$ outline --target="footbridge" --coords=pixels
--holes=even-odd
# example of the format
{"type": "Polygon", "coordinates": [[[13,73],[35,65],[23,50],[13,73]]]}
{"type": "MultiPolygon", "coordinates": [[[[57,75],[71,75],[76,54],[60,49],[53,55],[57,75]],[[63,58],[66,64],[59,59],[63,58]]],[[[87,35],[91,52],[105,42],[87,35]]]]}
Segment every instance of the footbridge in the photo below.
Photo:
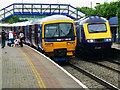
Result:
{"type": "Polygon", "coordinates": [[[27,3],[15,3],[13,4],[12,4],[0,10],[0,21],[5,20],[5,19],[14,15],[42,15],[40,16],[45,15],[56,15],[54,14],[66,15],[74,19],[80,18],[85,16],[86,14],[83,12],[68,4],[39,4],[35,3],[37,4],[27,3]]]}

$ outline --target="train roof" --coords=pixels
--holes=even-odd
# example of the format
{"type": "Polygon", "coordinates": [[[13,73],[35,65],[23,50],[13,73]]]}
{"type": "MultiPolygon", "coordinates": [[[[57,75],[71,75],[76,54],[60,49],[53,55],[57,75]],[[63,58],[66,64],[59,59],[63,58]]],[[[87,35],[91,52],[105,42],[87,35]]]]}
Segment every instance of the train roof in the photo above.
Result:
{"type": "Polygon", "coordinates": [[[60,20],[69,20],[74,21],[72,19],[66,16],[62,15],[51,15],[53,16],[48,16],[44,18],[33,20],[29,21],[19,22],[11,24],[4,24],[0,23],[0,26],[11,27],[20,26],[24,26],[37,24],[41,24],[45,22],[53,21],[60,20]]]}
{"type": "Polygon", "coordinates": [[[81,25],[85,23],[90,23],[103,22],[108,22],[108,20],[102,17],[94,16],[90,16],[92,17],[84,17],[78,20],[77,23],[78,21],[81,25]]]}
{"type": "Polygon", "coordinates": [[[31,24],[41,24],[45,22],[53,21],[62,20],[67,20],[74,21],[72,19],[66,16],[62,15],[51,15],[53,16],[48,16],[44,18],[35,20],[33,20],[31,24]]]}

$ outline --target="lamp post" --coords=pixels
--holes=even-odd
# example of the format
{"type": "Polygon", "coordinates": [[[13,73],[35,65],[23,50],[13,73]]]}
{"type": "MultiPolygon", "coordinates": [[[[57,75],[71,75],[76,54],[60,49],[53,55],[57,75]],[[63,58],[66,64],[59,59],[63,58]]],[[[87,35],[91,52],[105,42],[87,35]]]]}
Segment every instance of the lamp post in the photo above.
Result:
{"type": "Polygon", "coordinates": [[[90,2],[91,5],[91,9],[92,7],[92,0],[91,3],[90,2]]]}
{"type": "Polygon", "coordinates": [[[100,11],[100,3],[96,3],[96,7],[97,6],[99,5],[99,10],[97,11],[96,9],[96,14],[100,11]]]}
{"type": "Polygon", "coordinates": [[[100,5],[100,3],[96,3],[96,5],[100,5]]]}
{"type": "Polygon", "coordinates": [[[99,11],[100,9],[100,3],[96,3],[96,5],[99,5],[99,11]]]}

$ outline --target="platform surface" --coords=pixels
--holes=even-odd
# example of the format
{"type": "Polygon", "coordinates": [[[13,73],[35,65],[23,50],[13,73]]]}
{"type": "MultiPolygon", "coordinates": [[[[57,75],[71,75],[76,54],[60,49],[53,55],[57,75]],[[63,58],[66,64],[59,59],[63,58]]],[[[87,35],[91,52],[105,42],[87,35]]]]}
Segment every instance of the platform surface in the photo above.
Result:
{"type": "Polygon", "coordinates": [[[82,88],[81,86],[70,77],[54,64],[52,63],[46,58],[40,54],[36,52],[32,49],[27,46],[24,45],[24,47],[12,47],[6,46],[6,47],[2,49],[2,88],[82,88]]]}
{"type": "Polygon", "coordinates": [[[113,48],[120,50],[120,44],[113,43],[112,45],[112,49],[113,48]]]}

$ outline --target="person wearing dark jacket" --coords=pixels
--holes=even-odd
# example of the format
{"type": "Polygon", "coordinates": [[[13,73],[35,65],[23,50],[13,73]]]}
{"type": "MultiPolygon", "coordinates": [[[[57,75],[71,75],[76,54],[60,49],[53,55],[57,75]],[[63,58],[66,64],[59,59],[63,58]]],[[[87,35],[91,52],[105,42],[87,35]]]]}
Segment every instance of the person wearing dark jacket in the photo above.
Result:
{"type": "Polygon", "coordinates": [[[22,41],[24,37],[24,35],[22,31],[20,29],[19,31],[19,40],[20,38],[19,44],[22,48],[23,46],[23,41],[22,41]]]}
{"type": "Polygon", "coordinates": [[[5,32],[6,31],[2,30],[2,48],[6,47],[5,46],[5,38],[6,40],[5,33],[5,32]]]}

